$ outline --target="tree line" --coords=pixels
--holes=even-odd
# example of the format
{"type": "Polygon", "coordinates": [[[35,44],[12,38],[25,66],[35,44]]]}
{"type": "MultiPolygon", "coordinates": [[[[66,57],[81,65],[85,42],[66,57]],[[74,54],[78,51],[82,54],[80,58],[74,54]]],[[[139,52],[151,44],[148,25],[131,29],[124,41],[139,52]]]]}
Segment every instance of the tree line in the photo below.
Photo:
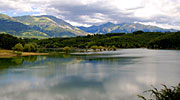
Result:
{"type": "Polygon", "coordinates": [[[36,52],[38,47],[38,46],[35,42],[29,43],[27,43],[24,39],[16,37],[13,36],[8,34],[2,33],[0,35],[0,48],[3,49],[15,50],[19,51],[32,52],[36,52]]]}
{"type": "Polygon", "coordinates": [[[98,34],[83,36],[72,37],[66,38],[56,38],[38,39],[26,38],[24,39],[15,37],[11,35],[7,34],[0,34],[0,48],[7,49],[18,49],[16,48],[12,48],[19,43],[22,45],[23,49],[23,51],[33,51],[34,53],[35,49],[33,48],[61,48],[68,47],[73,48],[90,49],[96,49],[103,50],[104,48],[108,49],[109,48],[143,48],[162,49],[180,49],[180,32],[171,32],[173,33],[168,32],[164,33],[158,32],[149,32],[137,31],[135,32],[126,34],[124,33],[110,33],[102,35],[103,34],[98,34]]]}

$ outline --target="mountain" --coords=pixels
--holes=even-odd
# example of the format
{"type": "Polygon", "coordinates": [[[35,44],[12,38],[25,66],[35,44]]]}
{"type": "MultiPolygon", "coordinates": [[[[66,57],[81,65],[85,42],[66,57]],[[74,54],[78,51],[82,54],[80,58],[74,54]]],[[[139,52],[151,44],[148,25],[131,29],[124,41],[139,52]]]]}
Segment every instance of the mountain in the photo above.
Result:
{"type": "Polygon", "coordinates": [[[145,32],[170,32],[168,31],[172,32],[177,30],[169,29],[165,29],[158,27],[149,25],[145,25],[138,23],[128,23],[116,24],[109,22],[98,26],[93,26],[95,25],[88,27],[77,27],[80,29],[86,32],[91,33],[103,34],[110,33],[131,33],[135,31],[141,30],[145,32]]]}
{"type": "Polygon", "coordinates": [[[89,33],[96,33],[100,34],[111,33],[130,33],[139,30],[141,30],[145,32],[162,32],[175,31],[177,30],[172,30],[160,28],[155,26],[145,25],[137,23],[128,23],[116,24],[109,22],[98,26],[84,27],[75,27],[61,19],[55,17],[50,15],[32,16],[25,16],[11,17],[7,15],[3,14],[0,14],[0,33],[3,32],[5,32],[11,34],[15,36],[33,38],[39,38],[58,37],[70,37],[87,35],[89,33]]]}
{"type": "Polygon", "coordinates": [[[33,29],[47,34],[50,37],[68,37],[77,36],[86,35],[87,33],[83,31],[76,27],[75,27],[68,23],[63,20],[57,18],[53,16],[47,15],[44,15],[40,16],[23,16],[15,17],[13,18],[29,26],[33,29]]]}
{"type": "Polygon", "coordinates": [[[87,33],[72,25],[68,23],[63,20],[57,18],[53,16],[48,15],[36,16],[25,16],[11,17],[7,15],[3,14],[0,14],[0,33],[5,32],[9,34],[11,34],[15,36],[23,37],[34,38],[39,38],[56,37],[70,37],[77,36],[86,35],[87,33]]]}
{"type": "Polygon", "coordinates": [[[39,37],[47,37],[47,35],[45,33],[37,31],[38,30],[34,30],[30,27],[29,26],[22,23],[13,18],[3,14],[0,14],[0,32],[5,32],[11,34],[15,36],[28,37],[36,37],[34,36],[39,37]]]}

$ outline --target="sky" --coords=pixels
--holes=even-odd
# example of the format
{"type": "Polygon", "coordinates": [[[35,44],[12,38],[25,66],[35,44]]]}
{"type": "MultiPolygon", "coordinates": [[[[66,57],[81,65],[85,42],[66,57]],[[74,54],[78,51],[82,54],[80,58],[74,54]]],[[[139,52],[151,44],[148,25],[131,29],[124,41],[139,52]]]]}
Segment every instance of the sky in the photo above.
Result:
{"type": "Polygon", "coordinates": [[[70,23],[75,26],[82,26],[99,25],[107,22],[120,23],[142,23],[142,24],[158,26],[163,28],[174,29],[179,29],[180,31],[180,0],[0,0],[0,13],[7,14],[10,16],[34,15],[52,15],[62,19],[70,23]]]}

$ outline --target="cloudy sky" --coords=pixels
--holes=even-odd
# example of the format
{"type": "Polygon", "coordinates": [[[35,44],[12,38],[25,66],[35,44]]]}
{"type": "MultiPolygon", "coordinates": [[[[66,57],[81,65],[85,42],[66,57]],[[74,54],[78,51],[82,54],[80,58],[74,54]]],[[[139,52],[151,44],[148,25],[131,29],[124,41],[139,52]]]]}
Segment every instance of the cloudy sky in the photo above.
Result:
{"type": "Polygon", "coordinates": [[[133,22],[131,23],[137,22],[149,25],[154,25],[159,26],[165,28],[169,28],[180,29],[180,0],[0,0],[0,13],[8,14],[10,16],[32,15],[42,15],[46,14],[49,15],[53,15],[57,17],[65,20],[73,25],[78,26],[82,26],[97,25],[108,22],[120,23],[129,22],[133,22]]]}

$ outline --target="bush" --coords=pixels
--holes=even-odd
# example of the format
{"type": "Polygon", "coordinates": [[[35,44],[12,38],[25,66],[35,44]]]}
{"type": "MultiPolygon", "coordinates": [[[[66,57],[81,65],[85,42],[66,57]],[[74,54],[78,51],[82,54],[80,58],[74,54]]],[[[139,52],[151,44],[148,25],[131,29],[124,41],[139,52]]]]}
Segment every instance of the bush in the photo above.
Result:
{"type": "Polygon", "coordinates": [[[71,48],[67,46],[62,49],[67,53],[71,51],[71,48]]]}
{"type": "Polygon", "coordinates": [[[144,100],[180,100],[180,82],[178,85],[174,87],[173,85],[172,88],[168,88],[166,85],[162,85],[163,87],[163,89],[159,90],[157,88],[153,87],[153,89],[151,89],[144,92],[150,92],[151,94],[150,99],[145,98],[144,96],[138,95],[138,97],[144,100]]]}
{"type": "Polygon", "coordinates": [[[17,44],[11,49],[19,51],[23,51],[24,48],[23,47],[21,43],[19,43],[17,44]]]}

